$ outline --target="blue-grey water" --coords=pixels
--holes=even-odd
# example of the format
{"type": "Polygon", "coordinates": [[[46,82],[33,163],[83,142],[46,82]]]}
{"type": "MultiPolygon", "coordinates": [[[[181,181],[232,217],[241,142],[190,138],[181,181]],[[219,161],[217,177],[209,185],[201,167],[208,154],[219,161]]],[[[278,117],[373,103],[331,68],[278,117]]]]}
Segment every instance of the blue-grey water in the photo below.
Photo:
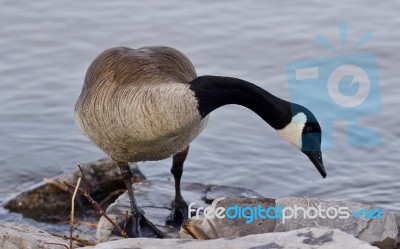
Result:
{"type": "MultiPolygon", "coordinates": [[[[120,1],[0,0],[0,201],[39,181],[44,177],[53,177],[74,168],[76,163],[100,159],[104,154],[82,135],[74,124],[73,109],[80,92],[86,70],[95,56],[105,49],[121,45],[135,48],[151,45],[165,45],[179,49],[188,56],[195,66],[198,74],[223,75],[241,78],[259,85],[279,97],[289,99],[286,65],[292,61],[334,56],[334,52],[315,43],[316,34],[321,34],[335,46],[340,47],[338,25],[342,20],[348,23],[347,42],[354,45],[367,31],[373,33],[373,39],[360,48],[360,52],[376,53],[382,105],[382,113],[362,119],[363,124],[374,128],[381,133],[381,145],[373,148],[353,147],[346,143],[346,130],[343,121],[334,124],[334,148],[323,154],[328,177],[323,179],[304,155],[279,137],[277,133],[252,112],[240,106],[227,106],[212,113],[209,123],[203,133],[193,142],[185,168],[183,180],[215,184],[235,185],[253,189],[269,197],[302,196],[363,201],[393,210],[400,210],[399,96],[400,26],[400,2],[396,1],[320,1],[256,1],[244,0],[222,1],[153,1],[120,1]]],[[[148,179],[168,179],[171,160],[139,164],[148,179]]]]}

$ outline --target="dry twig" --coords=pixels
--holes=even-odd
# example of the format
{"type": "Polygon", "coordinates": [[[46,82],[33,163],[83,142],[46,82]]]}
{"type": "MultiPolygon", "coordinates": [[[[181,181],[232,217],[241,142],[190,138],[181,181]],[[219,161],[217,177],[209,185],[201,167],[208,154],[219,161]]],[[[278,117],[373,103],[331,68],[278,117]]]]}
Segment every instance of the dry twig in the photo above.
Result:
{"type": "Polygon", "coordinates": [[[54,179],[48,178],[43,178],[43,181],[45,184],[55,186],[55,187],[60,189],[64,191],[68,191],[68,188],[63,184],[59,181],[54,179]]]}
{"type": "Polygon", "coordinates": [[[81,177],[79,177],[73,193],[71,206],[70,223],[70,249],[72,249],[73,242],[72,237],[73,237],[74,221],[75,202],[76,195],[78,191],[81,181],[81,177]]]}
{"type": "MultiPolygon", "coordinates": [[[[79,246],[95,246],[96,244],[95,242],[78,237],[72,237],[72,241],[73,240],[77,242],[78,242],[79,246]]],[[[53,232],[50,232],[51,235],[65,239],[69,239],[67,235],[65,235],[53,232]]]]}
{"type": "Polygon", "coordinates": [[[195,225],[191,223],[189,219],[182,224],[182,227],[186,233],[190,235],[192,238],[202,240],[207,240],[211,239],[202,229],[195,225]]]}
{"type": "Polygon", "coordinates": [[[77,166],[79,169],[81,173],[81,175],[83,179],[85,186],[86,189],[84,190],[88,193],[90,193],[90,186],[83,171],[82,166],[79,164],[77,164],[77,166]]]}
{"type": "Polygon", "coordinates": [[[80,225],[95,229],[97,229],[97,223],[90,222],[84,221],[75,221],[76,226],[77,225],[80,225]]]}
{"type": "Polygon", "coordinates": [[[87,199],[93,206],[96,211],[110,222],[116,230],[118,232],[125,238],[127,238],[127,236],[126,232],[121,229],[106,213],[94,199],[90,196],[89,189],[89,185],[82,169],[78,163],[78,166],[82,174],[82,178],[86,187],[85,191],[80,188],[78,188],[72,184],[69,183],[64,181],[63,183],[69,188],[71,189],[75,189],[76,188],[81,194],[87,198],[87,199]]]}
{"type": "Polygon", "coordinates": [[[126,230],[128,222],[128,210],[125,211],[124,222],[124,227],[123,232],[126,233],[126,230]]]}
{"type": "Polygon", "coordinates": [[[118,189],[112,192],[98,204],[101,206],[102,206],[106,203],[112,198],[116,196],[118,196],[123,193],[127,191],[123,189],[118,189]]]}

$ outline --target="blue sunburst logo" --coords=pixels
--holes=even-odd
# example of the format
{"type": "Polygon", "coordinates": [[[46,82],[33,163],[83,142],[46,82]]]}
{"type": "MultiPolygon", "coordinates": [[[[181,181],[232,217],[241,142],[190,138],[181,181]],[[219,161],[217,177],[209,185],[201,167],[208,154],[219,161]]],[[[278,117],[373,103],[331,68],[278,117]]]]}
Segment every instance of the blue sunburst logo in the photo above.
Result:
{"type": "Polygon", "coordinates": [[[341,22],[339,26],[340,44],[333,45],[319,33],[315,39],[316,43],[336,53],[340,52],[340,55],[336,55],[332,57],[314,59],[310,60],[291,62],[287,64],[287,72],[291,101],[305,106],[313,112],[321,125],[323,133],[322,150],[326,151],[332,148],[333,134],[333,122],[338,121],[347,121],[347,130],[346,135],[348,144],[352,146],[374,147],[380,145],[380,134],[374,129],[370,127],[374,124],[368,124],[364,122],[360,125],[359,119],[366,116],[375,115],[381,112],[381,106],[380,93],[375,54],[371,52],[359,52],[360,48],[368,42],[372,40],[372,34],[367,32],[354,44],[349,45],[346,40],[348,33],[348,26],[346,22],[341,22]]]}

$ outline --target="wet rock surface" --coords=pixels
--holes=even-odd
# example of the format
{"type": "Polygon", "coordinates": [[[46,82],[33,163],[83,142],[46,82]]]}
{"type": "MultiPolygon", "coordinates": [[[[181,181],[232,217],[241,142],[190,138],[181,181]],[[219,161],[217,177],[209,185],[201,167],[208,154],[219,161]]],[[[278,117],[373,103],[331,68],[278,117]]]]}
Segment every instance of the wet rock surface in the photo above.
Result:
{"type": "Polygon", "coordinates": [[[396,218],[396,223],[398,232],[397,239],[397,249],[400,249],[400,213],[396,213],[394,214],[396,218]]]}
{"type": "MultiPolygon", "coordinates": [[[[399,241],[400,213],[384,213],[384,219],[358,218],[351,215],[344,219],[305,218],[301,215],[284,220],[256,218],[246,224],[246,219],[233,219],[209,217],[192,218],[188,223],[205,234],[208,240],[204,241],[195,240],[185,230],[166,225],[165,221],[171,210],[171,203],[175,196],[174,181],[142,181],[133,184],[138,204],[146,213],[147,218],[166,234],[166,239],[125,239],[111,234],[112,225],[101,216],[97,229],[97,242],[101,242],[97,246],[88,248],[223,248],[247,248],[252,249],[275,248],[372,248],[370,244],[382,248],[400,248],[399,241]]],[[[348,201],[333,201],[303,197],[287,197],[276,199],[269,199],[251,190],[238,187],[207,185],[199,183],[184,183],[182,185],[182,195],[188,204],[193,203],[192,215],[196,215],[196,209],[203,208],[199,213],[204,215],[204,209],[211,203],[213,208],[239,206],[252,208],[259,207],[298,207],[306,209],[319,207],[326,210],[330,207],[348,207],[349,211],[377,209],[372,205],[348,201]]],[[[72,194],[52,184],[41,183],[6,203],[6,207],[13,211],[36,217],[40,214],[52,214],[69,216],[72,194]]],[[[65,248],[69,242],[27,225],[0,222],[0,248],[65,248]]],[[[98,200],[108,196],[115,190],[125,190],[120,172],[111,159],[104,159],[83,165],[83,170],[90,183],[91,195],[98,200]]],[[[124,220],[126,210],[130,211],[129,197],[125,191],[107,210],[108,216],[118,223],[124,220]]],[[[66,181],[75,184],[81,173],[77,169],[54,179],[58,182],[66,181]]],[[[132,167],[135,173],[135,178],[144,179],[135,163],[132,167]]],[[[93,210],[92,206],[84,206],[83,209],[93,210]]]]}
{"type": "Polygon", "coordinates": [[[318,208],[325,210],[329,208],[335,208],[329,213],[332,215],[340,208],[347,207],[350,212],[350,216],[345,218],[340,218],[339,212],[335,218],[325,217],[327,218],[304,219],[304,217],[300,216],[296,219],[287,219],[283,225],[282,219],[278,221],[275,231],[287,231],[307,227],[327,227],[341,230],[354,236],[364,241],[366,241],[381,248],[386,248],[391,249],[396,247],[397,241],[397,237],[399,232],[396,225],[396,218],[394,214],[385,212],[382,216],[384,218],[379,218],[376,213],[369,218],[365,218],[365,212],[360,212],[360,219],[357,213],[352,213],[362,210],[377,210],[377,208],[373,205],[350,201],[334,201],[315,198],[295,197],[284,197],[276,200],[277,205],[281,205],[284,207],[294,207],[294,205],[307,209],[311,207],[318,208]]]}
{"type": "Polygon", "coordinates": [[[282,249],[287,248],[310,249],[314,248],[327,249],[368,249],[377,248],[370,245],[366,242],[361,241],[346,233],[336,229],[308,228],[287,232],[266,233],[235,238],[222,238],[211,240],[190,240],[168,239],[148,239],[144,238],[120,240],[102,243],[92,247],[84,247],[87,249],[91,248],[94,249],[135,249],[139,248],[146,249],[175,248],[205,249],[214,248],[249,249],[282,249]]]}
{"type": "MultiPolygon", "coordinates": [[[[59,218],[69,216],[69,211],[71,204],[71,193],[61,188],[65,186],[61,183],[64,181],[75,184],[81,175],[79,170],[77,168],[56,178],[38,184],[8,201],[3,206],[13,212],[20,213],[27,217],[42,221],[47,221],[55,216],[59,218]],[[53,184],[58,182],[60,186],[53,184]]],[[[109,157],[82,165],[83,170],[87,179],[90,184],[90,192],[93,198],[99,202],[111,193],[116,190],[125,188],[119,169],[109,157]]],[[[81,197],[78,204],[77,210],[85,209],[90,210],[92,209],[85,199],[81,197]]],[[[145,179],[144,175],[141,173],[136,164],[132,164],[131,167],[134,173],[134,178],[145,179]]]]}
{"type": "MultiPolygon", "coordinates": [[[[262,219],[256,218],[250,222],[250,218],[232,219],[225,218],[221,219],[214,217],[213,218],[201,219],[197,219],[194,221],[196,226],[201,228],[208,236],[211,239],[223,237],[225,238],[230,237],[240,237],[252,234],[256,234],[273,232],[276,226],[277,220],[273,219],[262,219]]],[[[259,205],[264,207],[275,206],[275,200],[267,198],[245,198],[225,197],[215,200],[212,204],[213,209],[216,210],[221,207],[227,208],[228,207],[249,207],[253,209],[259,205]]],[[[180,234],[181,238],[188,239],[192,238],[181,228],[180,234]]]]}
{"type": "Polygon", "coordinates": [[[238,187],[227,186],[209,185],[205,193],[204,198],[206,203],[210,204],[215,200],[222,197],[228,197],[247,198],[258,198],[263,197],[262,195],[252,190],[244,188],[238,187]]]}
{"type": "MultiPolygon", "coordinates": [[[[146,182],[136,183],[133,186],[135,192],[135,196],[139,206],[145,211],[147,218],[163,232],[167,238],[179,238],[179,228],[172,227],[165,224],[166,217],[171,213],[171,203],[175,197],[174,181],[144,181],[146,182]]],[[[194,203],[193,208],[204,207],[208,207],[205,196],[209,195],[212,198],[230,193],[235,196],[261,196],[260,194],[248,189],[225,186],[218,188],[198,183],[191,183],[181,182],[182,196],[188,204],[194,203]]],[[[130,211],[129,197],[125,192],[111,205],[110,205],[106,211],[110,218],[118,223],[123,221],[126,210],[130,211]]],[[[101,242],[122,238],[111,234],[112,225],[103,217],[99,221],[97,232],[97,237],[101,242]]]]}
{"type": "MultiPolygon", "coordinates": [[[[350,215],[348,218],[339,218],[339,214],[337,213],[335,218],[328,218],[324,213],[325,218],[317,217],[313,219],[305,219],[302,211],[298,211],[299,215],[297,218],[291,218],[287,219],[283,222],[282,220],[278,220],[275,230],[277,232],[294,230],[306,227],[325,227],[336,228],[355,236],[357,236],[362,230],[366,228],[371,219],[356,218],[350,215]]],[[[373,208],[372,205],[349,201],[334,201],[315,198],[297,197],[284,197],[276,200],[276,205],[282,205],[283,208],[288,207],[295,207],[307,209],[320,207],[321,210],[326,210],[331,207],[334,207],[336,211],[341,207],[348,207],[349,211],[362,209],[369,210],[373,208]]],[[[317,215],[313,212],[310,212],[311,215],[317,215]]]]}
{"type": "MultiPolygon", "coordinates": [[[[205,233],[209,238],[226,237],[236,237],[250,234],[254,234],[270,232],[286,232],[306,228],[321,228],[340,229],[348,234],[367,242],[380,248],[395,248],[398,241],[398,231],[396,221],[400,218],[392,213],[384,213],[383,218],[359,218],[352,215],[353,211],[374,209],[375,207],[371,205],[349,201],[334,201],[302,197],[287,197],[274,200],[258,198],[250,199],[228,198],[223,198],[215,200],[211,205],[215,211],[218,207],[223,207],[227,208],[236,205],[243,207],[248,206],[253,208],[260,204],[262,208],[275,207],[276,209],[288,207],[307,210],[311,210],[310,215],[318,216],[310,208],[325,210],[329,208],[339,210],[340,207],[346,207],[350,214],[344,218],[339,218],[339,214],[333,216],[334,212],[330,212],[330,219],[324,212],[325,218],[318,217],[314,218],[304,218],[304,211],[299,211],[297,218],[293,215],[292,217],[285,220],[281,219],[272,219],[254,218],[251,223],[246,224],[246,217],[239,219],[230,219],[226,218],[220,219],[215,217],[203,217],[202,220],[197,219],[190,221],[205,233]]],[[[191,237],[181,228],[181,238],[189,239],[191,237]]],[[[245,213],[251,218],[250,210],[245,213]]],[[[275,216],[275,211],[269,213],[275,216]]],[[[290,216],[290,211],[285,214],[290,216]]]]}
{"type": "Polygon", "coordinates": [[[365,229],[360,232],[356,237],[360,239],[369,242],[374,245],[380,248],[386,248],[390,249],[396,247],[399,242],[398,238],[399,234],[398,228],[396,224],[396,216],[392,213],[386,213],[382,219],[374,219],[370,221],[365,229]]]}
{"type": "Polygon", "coordinates": [[[5,249],[64,249],[69,247],[69,241],[61,238],[55,237],[51,235],[46,232],[30,226],[23,224],[19,224],[8,222],[0,222],[0,248],[5,249]]]}

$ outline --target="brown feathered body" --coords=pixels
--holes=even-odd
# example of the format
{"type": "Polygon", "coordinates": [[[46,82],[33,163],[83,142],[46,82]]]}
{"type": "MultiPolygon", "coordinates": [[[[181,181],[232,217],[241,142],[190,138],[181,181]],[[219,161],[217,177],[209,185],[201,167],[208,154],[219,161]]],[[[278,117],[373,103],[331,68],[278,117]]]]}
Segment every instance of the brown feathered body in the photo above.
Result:
{"type": "Polygon", "coordinates": [[[137,49],[119,47],[106,50],[93,61],[87,72],[82,91],[75,108],[75,119],[78,126],[87,137],[114,160],[124,162],[133,162],[164,159],[185,149],[189,144],[202,130],[206,124],[208,117],[202,119],[197,108],[198,102],[188,83],[196,77],[195,69],[187,57],[177,50],[166,47],[148,47],[137,49]]]}

